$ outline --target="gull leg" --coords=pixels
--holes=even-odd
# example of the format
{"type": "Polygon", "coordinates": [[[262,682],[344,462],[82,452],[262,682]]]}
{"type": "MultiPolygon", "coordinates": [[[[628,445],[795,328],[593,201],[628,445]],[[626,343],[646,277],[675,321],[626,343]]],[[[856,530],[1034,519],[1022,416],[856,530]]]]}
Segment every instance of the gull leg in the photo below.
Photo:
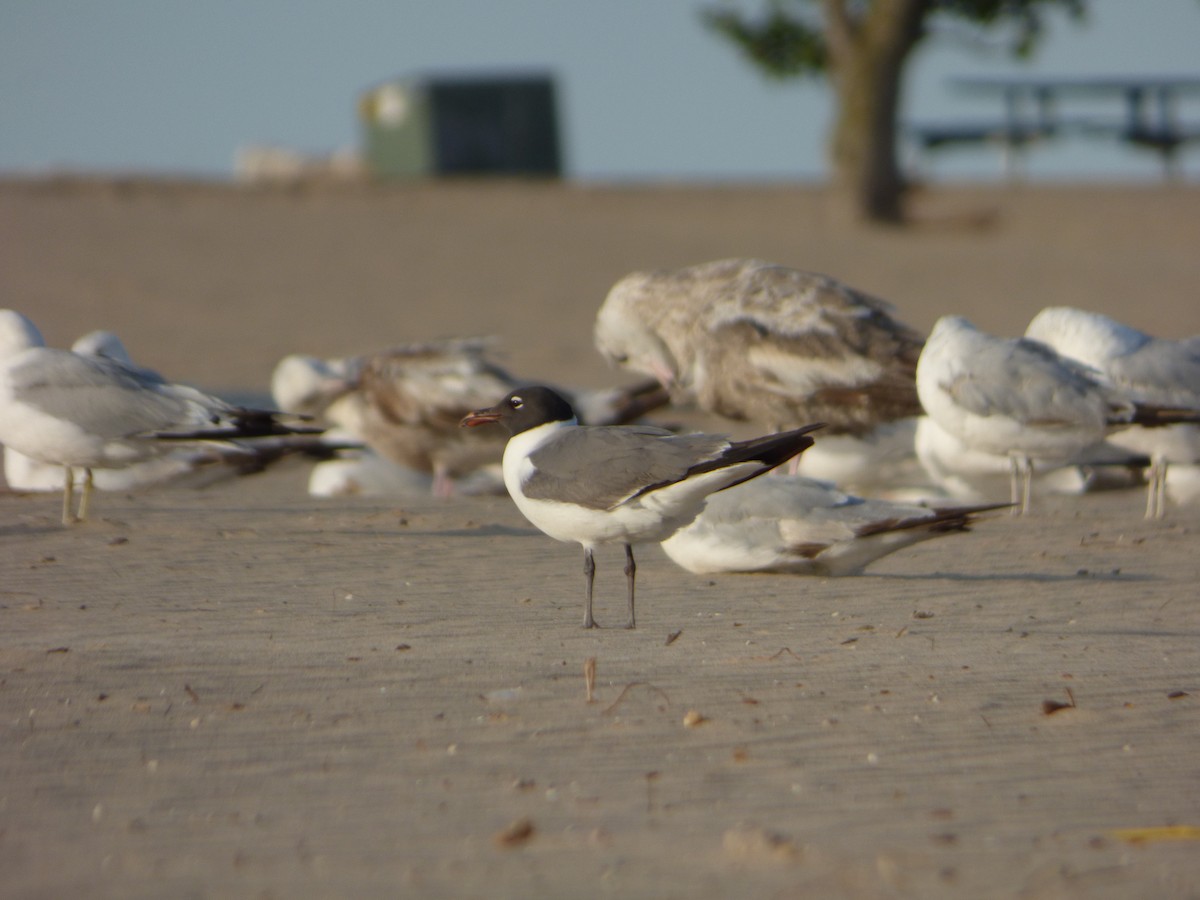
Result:
{"type": "Polygon", "coordinates": [[[74,488],[74,482],[73,471],[70,466],[64,466],[64,486],[62,516],[62,521],[64,525],[69,525],[74,522],[72,511],[74,488]]]}
{"type": "Polygon", "coordinates": [[[1165,486],[1168,464],[1166,459],[1156,455],[1153,460],[1149,471],[1147,505],[1145,515],[1145,519],[1159,519],[1165,517],[1165,486]]]}
{"type": "Polygon", "coordinates": [[[434,462],[433,471],[432,494],[436,497],[447,498],[454,495],[454,483],[445,463],[440,461],[434,462]]]}
{"type": "Polygon", "coordinates": [[[1017,456],[1011,454],[1010,459],[1010,515],[1015,516],[1020,515],[1023,510],[1018,505],[1020,500],[1019,489],[1019,462],[1017,456]]]}
{"type": "Polygon", "coordinates": [[[595,567],[593,552],[590,547],[585,547],[584,571],[586,582],[584,628],[594,628],[598,626],[593,617],[592,610],[593,583],[594,579],[595,567]]]}
{"type": "Polygon", "coordinates": [[[625,627],[629,629],[635,629],[635,608],[634,604],[636,565],[630,543],[625,545],[626,564],[624,570],[627,578],[628,600],[628,620],[625,627]]]}
{"type": "Polygon", "coordinates": [[[91,468],[85,468],[77,519],[81,522],[86,520],[88,512],[93,485],[93,473],[91,468]]]}
{"type": "Polygon", "coordinates": [[[1023,456],[1021,460],[1022,474],[1022,487],[1021,510],[1022,515],[1028,514],[1031,504],[1033,468],[1032,460],[1027,456],[1023,456]]]}
{"type": "Polygon", "coordinates": [[[1157,496],[1158,462],[1157,456],[1152,461],[1147,474],[1147,497],[1144,518],[1149,519],[1156,518],[1157,512],[1156,508],[1157,496]]]}
{"type": "Polygon", "coordinates": [[[1161,469],[1159,477],[1157,500],[1157,517],[1162,519],[1165,515],[1166,509],[1166,487],[1169,465],[1169,461],[1164,458],[1161,464],[1161,469]]]}

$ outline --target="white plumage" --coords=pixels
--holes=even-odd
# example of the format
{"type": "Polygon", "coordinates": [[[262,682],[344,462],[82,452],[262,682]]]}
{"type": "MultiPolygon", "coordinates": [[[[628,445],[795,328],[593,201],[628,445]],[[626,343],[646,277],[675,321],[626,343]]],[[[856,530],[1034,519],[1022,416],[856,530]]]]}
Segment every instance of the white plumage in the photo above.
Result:
{"type": "Polygon", "coordinates": [[[1062,464],[1075,458],[1084,450],[1103,441],[1113,427],[1130,424],[1139,414],[1138,406],[1122,393],[1103,383],[1083,365],[1068,359],[1041,343],[1026,339],[1002,339],[983,333],[962,317],[946,316],[938,320],[927,340],[917,368],[917,390],[927,414],[968,448],[1010,458],[1012,499],[1023,513],[1029,509],[1033,459],[1062,464]]]}
{"type": "MultiPolygon", "coordinates": [[[[1200,410],[1200,346],[1193,342],[1156,338],[1098,313],[1069,307],[1049,307],[1037,314],[1027,328],[1026,337],[1048,344],[1059,353],[1094,368],[1105,382],[1140,403],[1163,407],[1200,410]]],[[[1192,464],[1200,462],[1200,426],[1188,423],[1154,428],[1132,426],[1113,434],[1110,441],[1128,449],[1146,454],[1152,458],[1146,512],[1147,518],[1161,517],[1165,512],[1167,471],[1169,464],[1192,464]]]]}
{"type": "Polygon", "coordinates": [[[939,536],[966,530],[974,515],[997,506],[954,507],[940,510],[880,500],[865,499],[848,494],[827,483],[802,477],[789,476],[751,481],[712,495],[700,515],[661,544],[668,556],[680,566],[695,573],[766,572],[830,576],[855,575],[873,561],[907,546],[939,536]]]}

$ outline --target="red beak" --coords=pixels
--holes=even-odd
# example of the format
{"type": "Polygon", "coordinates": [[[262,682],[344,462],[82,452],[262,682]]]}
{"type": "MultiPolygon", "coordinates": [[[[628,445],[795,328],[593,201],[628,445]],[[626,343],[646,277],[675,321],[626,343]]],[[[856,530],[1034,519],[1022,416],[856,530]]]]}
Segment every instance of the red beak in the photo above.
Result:
{"type": "Polygon", "coordinates": [[[484,409],[471,412],[460,421],[460,427],[475,427],[494,423],[499,420],[500,414],[492,409],[484,409]]]}

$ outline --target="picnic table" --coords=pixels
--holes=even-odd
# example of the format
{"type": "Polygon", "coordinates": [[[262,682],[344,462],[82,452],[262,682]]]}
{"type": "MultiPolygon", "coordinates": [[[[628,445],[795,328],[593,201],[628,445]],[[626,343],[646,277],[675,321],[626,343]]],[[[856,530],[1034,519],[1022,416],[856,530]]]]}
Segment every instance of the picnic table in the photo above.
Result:
{"type": "Polygon", "coordinates": [[[1076,76],[1072,77],[979,77],[951,79],[951,86],[963,92],[1001,97],[1003,104],[1002,116],[984,120],[911,123],[906,130],[923,150],[930,151],[953,145],[993,143],[1002,147],[1006,174],[1012,175],[1021,152],[1031,144],[1071,133],[1112,138],[1158,153],[1167,179],[1179,176],[1179,151],[1189,143],[1200,141],[1200,123],[1181,122],[1178,102],[1183,95],[1200,95],[1200,76],[1076,76]],[[1063,114],[1068,101],[1113,99],[1121,101],[1123,112],[1063,114]]]}

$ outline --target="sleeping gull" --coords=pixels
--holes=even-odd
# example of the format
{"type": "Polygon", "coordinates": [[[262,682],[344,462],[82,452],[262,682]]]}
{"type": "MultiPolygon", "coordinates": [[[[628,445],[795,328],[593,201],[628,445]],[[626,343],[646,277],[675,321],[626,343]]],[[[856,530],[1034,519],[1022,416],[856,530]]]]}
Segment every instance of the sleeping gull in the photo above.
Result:
{"type": "Polygon", "coordinates": [[[1137,404],[1119,391],[1102,383],[1091,370],[1062,356],[1044,344],[1024,338],[1004,339],[985,334],[961,316],[945,316],[938,320],[928,338],[917,369],[917,386],[924,409],[943,429],[961,440],[966,447],[1010,458],[1010,484],[1014,513],[1029,511],[1034,458],[1065,463],[1085,449],[1103,441],[1113,429],[1135,424],[1161,425],[1190,419],[1188,413],[1137,404]]]}
{"type": "MultiPolygon", "coordinates": [[[[931,481],[943,494],[958,500],[978,503],[998,499],[1010,491],[1012,465],[1010,457],[970,447],[941,427],[932,417],[922,416],[917,421],[914,443],[917,458],[931,481]]],[[[1150,464],[1149,458],[1116,445],[1109,440],[1087,447],[1070,460],[1050,462],[1035,458],[1031,460],[1033,471],[1032,491],[1035,496],[1041,492],[1075,495],[1100,489],[1125,488],[1142,484],[1142,471],[1150,464]]]]}
{"type": "Polygon", "coordinates": [[[664,551],[676,564],[694,573],[765,572],[829,576],[855,575],[874,560],[913,544],[950,533],[966,531],[976,514],[1005,506],[1001,504],[936,509],[857,497],[843,492],[828,483],[800,476],[755,480],[712,495],[696,519],[662,543],[664,551]]]}
{"type": "MultiPolygon", "coordinates": [[[[1025,336],[1051,346],[1060,354],[1097,369],[1104,381],[1139,403],[1200,410],[1200,347],[1179,341],[1156,338],[1097,313],[1069,307],[1048,307],[1036,315],[1027,328],[1025,336]]],[[[1131,427],[1112,435],[1111,442],[1151,457],[1146,518],[1161,518],[1165,513],[1165,495],[1168,464],[1192,464],[1200,462],[1200,427],[1194,424],[1179,424],[1160,428],[1131,427]]]]}
{"type": "MultiPolygon", "coordinates": [[[[524,384],[486,356],[492,341],[485,338],[454,338],[402,345],[348,359],[322,360],[300,355],[285,357],[276,367],[272,380],[273,397],[283,410],[319,415],[363,441],[380,457],[406,469],[431,474],[434,494],[441,496],[452,494],[455,481],[500,461],[505,443],[502,433],[466,431],[457,427],[463,416],[524,384]]],[[[583,420],[591,424],[616,424],[631,421],[667,401],[666,393],[653,383],[599,391],[570,391],[583,420]]]]}
{"type": "Polygon", "coordinates": [[[518,508],[531,523],[555,540],[580,543],[584,547],[586,584],[584,628],[597,627],[592,614],[595,546],[604,543],[621,543],[625,548],[628,603],[627,628],[634,628],[635,543],[662,541],[697,516],[708,495],[763,474],[813,444],[808,435],[817,425],[737,443],[717,435],[676,435],[650,427],[580,426],[570,403],[549,388],[534,386],[513,391],[495,406],[474,412],[462,420],[466,427],[498,422],[509,435],[503,457],[504,481],[518,508]]]}
{"type": "Polygon", "coordinates": [[[679,269],[632,273],[615,284],[598,312],[595,327],[596,348],[611,362],[658,377],[665,385],[703,409],[731,419],[752,421],[777,429],[815,420],[826,422],[829,434],[868,435],[878,424],[921,414],[913,378],[923,340],[915,330],[894,318],[890,305],[829,277],[752,259],[727,259],[679,269]]]}
{"type": "Polygon", "coordinates": [[[35,460],[60,466],[64,469],[63,524],[86,519],[95,468],[121,468],[168,452],[182,440],[216,440],[306,432],[314,429],[294,429],[277,422],[273,412],[236,407],[190,387],[169,383],[157,374],[108,357],[47,348],[38,330],[26,317],[12,310],[0,310],[0,443],[35,460]],[[83,482],[77,515],[73,516],[74,468],[83,469],[83,482]]]}

